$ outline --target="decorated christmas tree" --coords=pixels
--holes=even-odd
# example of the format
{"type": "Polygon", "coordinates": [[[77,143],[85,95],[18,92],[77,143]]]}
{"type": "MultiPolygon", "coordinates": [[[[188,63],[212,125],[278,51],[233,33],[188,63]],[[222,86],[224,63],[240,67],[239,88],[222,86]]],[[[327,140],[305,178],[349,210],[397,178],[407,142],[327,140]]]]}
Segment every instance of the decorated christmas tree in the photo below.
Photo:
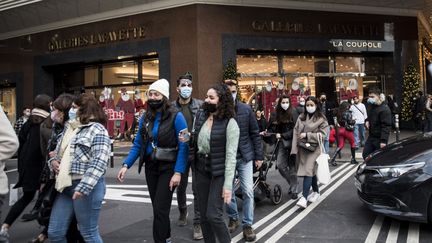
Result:
{"type": "Polygon", "coordinates": [[[236,67],[232,60],[229,60],[224,69],[223,74],[223,78],[224,80],[229,79],[237,80],[238,75],[236,67]]]}
{"type": "Polygon", "coordinates": [[[401,117],[403,121],[408,121],[412,119],[413,115],[414,98],[416,94],[416,93],[419,89],[419,85],[420,77],[418,72],[416,68],[413,64],[409,64],[406,69],[403,78],[402,109],[401,117]]]}

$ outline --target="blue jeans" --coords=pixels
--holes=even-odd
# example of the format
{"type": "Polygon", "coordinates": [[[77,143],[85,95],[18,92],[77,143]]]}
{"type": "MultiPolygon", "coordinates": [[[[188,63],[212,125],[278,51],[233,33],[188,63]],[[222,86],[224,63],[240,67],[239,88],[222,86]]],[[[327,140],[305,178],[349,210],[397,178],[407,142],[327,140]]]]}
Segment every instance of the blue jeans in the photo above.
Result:
{"type": "Polygon", "coordinates": [[[356,147],[360,147],[360,145],[364,145],[366,139],[365,138],[365,125],[363,124],[355,124],[354,129],[354,134],[356,147]]]}
{"type": "MultiPolygon", "coordinates": [[[[242,209],[243,213],[243,218],[242,222],[243,226],[250,226],[253,224],[254,210],[254,202],[253,179],[253,161],[249,161],[247,162],[241,159],[237,161],[236,169],[240,182],[240,186],[242,193],[242,197],[243,205],[242,209]]],[[[237,207],[237,203],[234,188],[233,186],[233,191],[231,203],[227,206],[227,212],[230,219],[235,220],[239,220],[239,215],[237,207]]]]}
{"type": "Polygon", "coordinates": [[[308,195],[309,195],[310,187],[312,186],[313,191],[319,193],[319,189],[317,181],[317,177],[315,176],[311,177],[307,176],[304,176],[303,185],[303,197],[307,199],[308,195]]]}
{"type": "Polygon", "coordinates": [[[66,234],[73,216],[74,214],[77,220],[79,229],[82,236],[87,243],[103,243],[102,239],[99,233],[98,221],[101,208],[106,189],[104,177],[101,177],[98,182],[90,193],[90,194],[79,199],[73,200],[72,197],[74,193],[74,189],[81,180],[72,180],[72,186],[65,188],[63,192],[58,194],[54,203],[50,219],[48,231],[48,237],[52,243],[67,243],[66,234]]]}

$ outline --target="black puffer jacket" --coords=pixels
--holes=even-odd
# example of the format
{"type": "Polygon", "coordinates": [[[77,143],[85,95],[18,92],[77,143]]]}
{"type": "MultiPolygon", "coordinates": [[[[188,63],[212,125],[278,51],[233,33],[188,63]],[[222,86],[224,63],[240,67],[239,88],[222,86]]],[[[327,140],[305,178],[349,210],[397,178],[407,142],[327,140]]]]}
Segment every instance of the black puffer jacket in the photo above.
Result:
{"type": "Polygon", "coordinates": [[[373,104],[368,106],[368,112],[367,110],[368,117],[366,121],[370,122],[369,123],[369,136],[380,140],[381,143],[388,143],[389,134],[391,129],[391,112],[389,108],[386,104],[381,104],[377,105],[373,104]]]}
{"type": "Polygon", "coordinates": [[[237,158],[241,158],[246,161],[263,160],[263,150],[262,145],[261,138],[259,134],[259,128],[254,114],[250,106],[241,102],[237,101],[235,106],[236,112],[236,120],[240,129],[240,134],[238,152],[237,158]]]}

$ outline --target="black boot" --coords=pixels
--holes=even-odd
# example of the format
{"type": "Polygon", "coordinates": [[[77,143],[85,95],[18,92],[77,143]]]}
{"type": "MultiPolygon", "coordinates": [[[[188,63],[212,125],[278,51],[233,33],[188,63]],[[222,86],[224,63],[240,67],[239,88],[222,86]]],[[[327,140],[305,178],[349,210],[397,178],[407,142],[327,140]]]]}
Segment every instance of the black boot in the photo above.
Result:
{"type": "Polygon", "coordinates": [[[351,164],[358,164],[358,163],[355,158],[355,148],[351,148],[351,153],[352,157],[351,160],[351,164]]]}
{"type": "Polygon", "coordinates": [[[333,166],[337,166],[337,163],[335,162],[336,156],[340,153],[341,149],[342,148],[337,148],[331,159],[329,163],[333,166]]]}

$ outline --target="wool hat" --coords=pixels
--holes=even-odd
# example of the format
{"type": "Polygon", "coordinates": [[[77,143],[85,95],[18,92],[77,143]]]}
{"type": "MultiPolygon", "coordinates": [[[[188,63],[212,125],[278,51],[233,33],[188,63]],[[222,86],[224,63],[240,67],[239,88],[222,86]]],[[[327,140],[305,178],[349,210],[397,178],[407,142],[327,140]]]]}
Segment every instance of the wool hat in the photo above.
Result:
{"type": "Polygon", "coordinates": [[[151,84],[149,88],[149,91],[154,90],[154,91],[158,91],[160,93],[168,99],[169,99],[169,84],[167,80],[165,79],[159,79],[151,84]]]}

